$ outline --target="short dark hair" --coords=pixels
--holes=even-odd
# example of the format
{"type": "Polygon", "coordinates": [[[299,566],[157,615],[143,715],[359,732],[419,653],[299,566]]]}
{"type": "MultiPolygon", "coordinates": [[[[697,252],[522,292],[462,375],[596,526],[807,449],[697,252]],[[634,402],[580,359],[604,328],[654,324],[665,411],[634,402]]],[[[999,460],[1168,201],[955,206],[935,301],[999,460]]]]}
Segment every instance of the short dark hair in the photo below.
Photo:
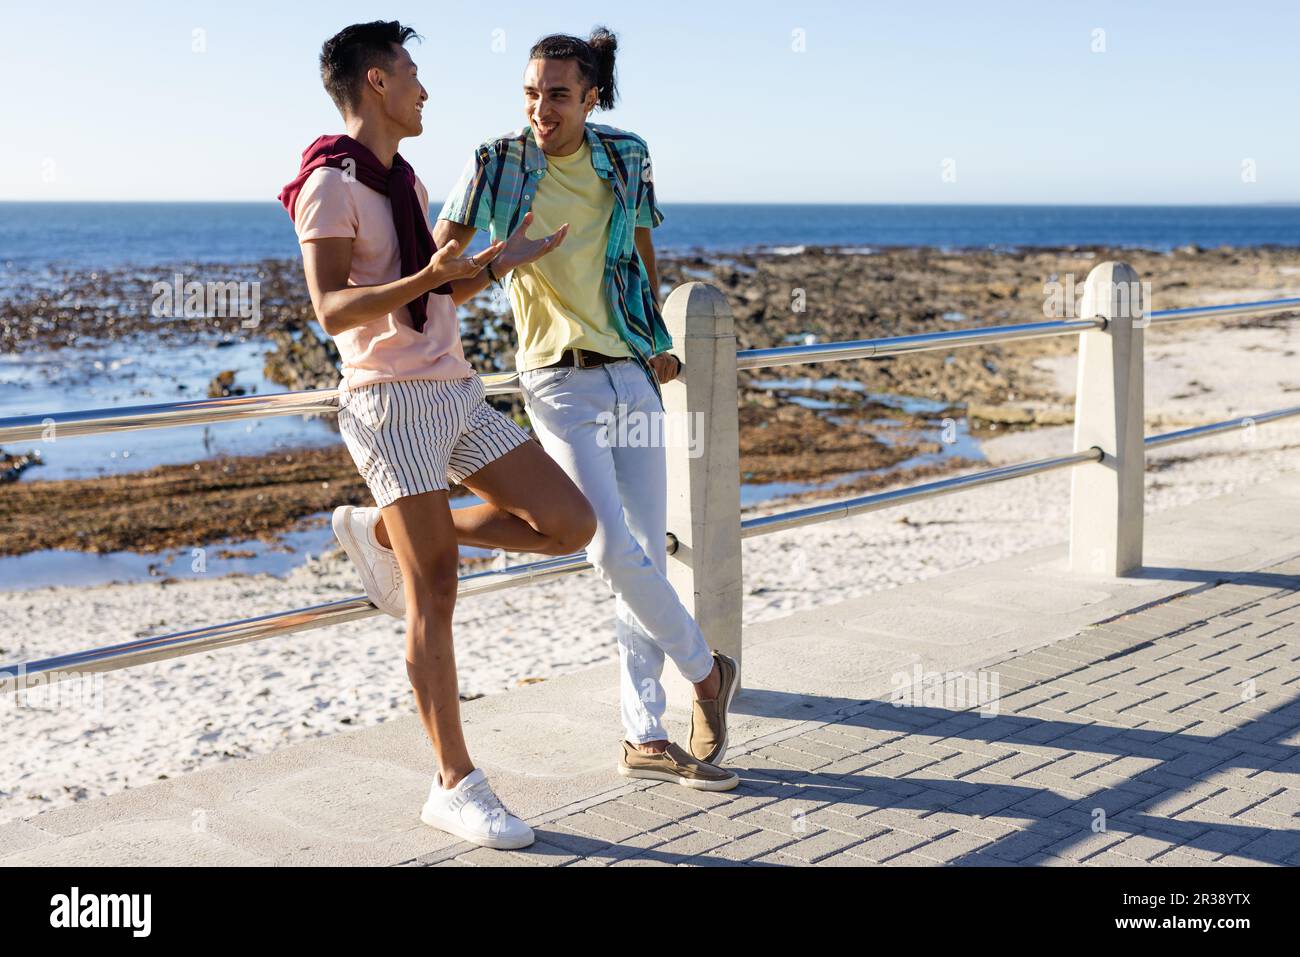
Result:
{"type": "Polygon", "coordinates": [[[596,26],[592,31],[589,40],[565,34],[552,34],[536,42],[530,50],[529,59],[565,60],[570,59],[577,61],[580,74],[587,86],[596,88],[598,93],[597,106],[602,109],[611,109],[614,105],[616,94],[615,61],[617,42],[615,35],[603,26],[596,26]]]}
{"type": "Polygon", "coordinates": [[[413,28],[396,21],[374,21],[346,27],[323,44],[320,59],[320,68],[324,87],[341,112],[353,110],[359,105],[362,86],[367,70],[376,66],[390,70],[396,55],[392,45],[402,46],[411,38],[420,38],[413,28]]]}

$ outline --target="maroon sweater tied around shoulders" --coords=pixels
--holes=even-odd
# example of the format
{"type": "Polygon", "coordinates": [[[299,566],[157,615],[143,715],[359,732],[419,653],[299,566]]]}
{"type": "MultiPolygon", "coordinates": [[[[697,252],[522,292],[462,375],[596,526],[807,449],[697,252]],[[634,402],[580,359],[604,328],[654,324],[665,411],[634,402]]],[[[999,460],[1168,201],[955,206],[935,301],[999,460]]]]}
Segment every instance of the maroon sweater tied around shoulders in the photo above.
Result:
{"type": "MultiPolygon", "coordinates": [[[[423,269],[437,250],[416,190],[414,169],[398,154],[394,155],[391,168],[386,168],[371,150],[347,134],[318,137],[303,153],[299,174],[283,188],[278,197],[291,219],[295,218],[297,199],[308,177],[317,169],[327,167],[349,170],[359,183],[389,197],[399,248],[401,277],[405,278],[423,269]]],[[[427,292],[407,304],[416,330],[422,332],[427,320],[427,292]]],[[[440,295],[451,295],[450,284],[444,284],[431,291],[440,295]]]]}

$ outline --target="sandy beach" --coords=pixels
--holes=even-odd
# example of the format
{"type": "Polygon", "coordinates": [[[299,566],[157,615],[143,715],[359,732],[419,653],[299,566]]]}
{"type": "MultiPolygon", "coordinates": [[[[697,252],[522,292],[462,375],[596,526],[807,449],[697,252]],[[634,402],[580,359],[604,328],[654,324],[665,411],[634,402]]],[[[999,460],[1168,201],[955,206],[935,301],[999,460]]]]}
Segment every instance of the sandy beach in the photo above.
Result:
{"type": "MultiPolygon", "coordinates": [[[[0,820],[10,820],[317,736],[378,723],[414,712],[403,659],[403,627],[397,620],[376,618],[106,675],[86,702],[5,701],[5,773],[0,779],[0,820]]],[[[1056,473],[748,541],[744,546],[746,623],[838,601],[1059,541],[1066,536],[1069,475],[1056,473]]],[[[56,587],[0,593],[0,658],[17,661],[329,601],[359,593],[358,580],[342,553],[329,550],[282,579],[261,575],[81,588],[56,587]]],[[[457,650],[462,694],[491,694],[614,658],[613,601],[589,572],[557,582],[463,601],[456,612],[457,650]]],[[[1258,324],[1211,321],[1148,330],[1146,353],[1148,433],[1287,406],[1300,389],[1294,358],[1300,333],[1291,323],[1258,324]]],[[[1285,421],[1151,454],[1146,507],[1151,513],[1270,479],[1295,468],[1300,426],[1285,421]]],[[[989,466],[1069,451],[1070,426],[1047,426],[987,435],[981,444],[989,466]]],[[[1058,410],[1069,407],[1075,366],[1073,350],[1057,349],[1032,360],[1035,377],[1058,410]]],[[[1222,300],[1285,295],[1285,288],[1224,291],[1222,300]]],[[[609,746],[618,740],[618,716],[611,710],[609,746]]]]}

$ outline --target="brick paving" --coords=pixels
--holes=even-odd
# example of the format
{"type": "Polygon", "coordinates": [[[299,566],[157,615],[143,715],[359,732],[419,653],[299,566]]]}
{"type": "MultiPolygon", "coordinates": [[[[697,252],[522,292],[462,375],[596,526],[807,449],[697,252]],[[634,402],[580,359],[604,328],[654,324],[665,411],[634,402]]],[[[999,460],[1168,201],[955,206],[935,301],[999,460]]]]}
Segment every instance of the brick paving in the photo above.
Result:
{"type": "Polygon", "coordinates": [[[725,762],[743,777],[737,790],[717,795],[662,783],[614,786],[546,819],[531,822],[539,840],[527,850],[503,853],[457,844],[407,865],[500,865],[627,866],[648,865],[856,866],[869,865],[1298,865],[1300,856],[1300,558],[1254,573],[1225,575],[1197,591],[1086,629],[1075,636],[983,669],[998,685],[993,701],[923,697],[905,708],[874,699],[733,749],[725,762]]]}

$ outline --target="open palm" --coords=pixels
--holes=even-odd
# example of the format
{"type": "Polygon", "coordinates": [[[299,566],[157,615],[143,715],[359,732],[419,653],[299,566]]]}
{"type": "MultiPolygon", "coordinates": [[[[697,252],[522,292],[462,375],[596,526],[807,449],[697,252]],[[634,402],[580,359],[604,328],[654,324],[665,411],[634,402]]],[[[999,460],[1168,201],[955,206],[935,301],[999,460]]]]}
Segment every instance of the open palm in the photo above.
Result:
{"type": "Polygon", "coordinates": [[[533,213],[528,212],[505,242],[504,247],[494,267],[496,272],[505,273],[519,266],[533,262],[559,247],[569,230],[567,223],[548,236],[536,239],[529,239],[525,234],[528,227],[533,222],[533,213]]]}
{"type": "Polygon", "coordinates": [[[435,286],[477,276],[487,265],[498,257],[504,247],[504,243],[494,243],[481,252],[473,256],[459,256],[463,246],[458,240],[452,239],[442,246],[433,254],[427,269],[431,278],[431,283],[435,286]]]}

